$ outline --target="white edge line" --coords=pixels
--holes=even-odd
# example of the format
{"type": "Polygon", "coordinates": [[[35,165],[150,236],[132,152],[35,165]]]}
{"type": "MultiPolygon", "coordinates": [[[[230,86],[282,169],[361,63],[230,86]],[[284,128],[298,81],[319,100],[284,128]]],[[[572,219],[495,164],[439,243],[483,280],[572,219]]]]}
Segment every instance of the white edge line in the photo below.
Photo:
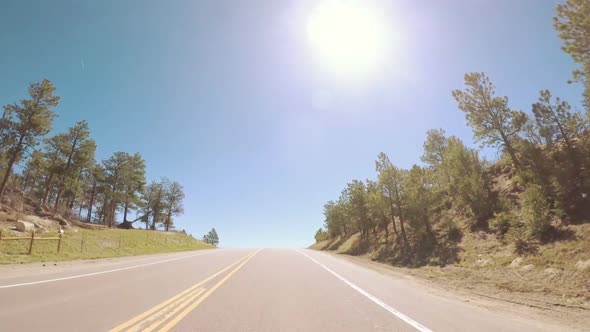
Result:
{"type": "Polygon", "coordinates": [[[153,262],[126,267],[108,270],[90,273],[59,278],[43,280],[31,282],[14,284],[4,285],[0,285],[0,289],[11,288],[33,285],[40,284],[49,283],[59,281],[74,279],[92,276],[110,273],[127,270],[148,266],[163,263],[199,256],[212,253],[217,251],[210,251],[206,252],[200,252],[196,254],[192,255],[179,257],[165,260],[161,261],[153,262]]]}
{"type": "Polygon", "coordinates": [[[358,286],[349,281],[335,272],[318,261],[300,250],[295,250],[317,264],[330,273],[349,286],[378,305],[405,322],[418,330],[422,332],[433,332],[433,331],[390,306],[369,293],[358,286]]]}

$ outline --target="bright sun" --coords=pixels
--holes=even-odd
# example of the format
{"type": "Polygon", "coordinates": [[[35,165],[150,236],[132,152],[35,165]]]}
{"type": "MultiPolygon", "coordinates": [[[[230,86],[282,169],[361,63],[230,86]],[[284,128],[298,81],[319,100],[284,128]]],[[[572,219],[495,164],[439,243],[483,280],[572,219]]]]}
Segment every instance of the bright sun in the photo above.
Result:
{"type": "Polygon", "coordinates": [[[375,9],[370,7],[364,1],[326,0],[317,5],[312,12],[307,27],[308,36],[323,65],[339,74],[352,75],[365,74],[378,68],[387,57],[388,49],[387,30],[381,17],[375,9]]]}

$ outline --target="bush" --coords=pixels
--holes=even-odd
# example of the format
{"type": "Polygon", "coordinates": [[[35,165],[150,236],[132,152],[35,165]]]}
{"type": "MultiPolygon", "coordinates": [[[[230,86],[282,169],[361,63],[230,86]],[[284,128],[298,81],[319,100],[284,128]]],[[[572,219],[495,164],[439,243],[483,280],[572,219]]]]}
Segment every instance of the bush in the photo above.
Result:
{"type": "Polygon", "coordinates": [[[515,215],[509,212],[500,212],[494,214],[494,218],[489,222],[490,229],[499,235],[504,235],[509,231],[511,224],[515,218],[515,215]]]}
{"type": "Polygon", "coordinates": [[[540,186],[533,184],[529,184],[526,188],[523,198],[523,204],[521,210],[521,217],[527,228],[529,234],[532,238],[539,239],[551,229],[551,208],[547,197],[540,186]]]}
{"type": "Polygon", "coordinates": [[[459,242],[461,239],[463,234],[460,228],[453,218],[452,216],[442,215],[440,222],[436,226],[436,231],[438,232],[439,236],[442,240],[447,241],[459,242]]]}
{"type": "Polygon", "coordinates": [[[509,230],[507,234],[509,239],[514,243],[516,253],[520,255],[531,252],[532,248],[530,241],[530,237],[527,225],[525,223],[518,221],[513,221],[509,230]]]}
{"type": "Polygon", "coordinates": [[[317,243],[326,240],[329,238],[328,233],[321,228],[319,228],[314,237],[315,237],[316,244],[317,243]]]}

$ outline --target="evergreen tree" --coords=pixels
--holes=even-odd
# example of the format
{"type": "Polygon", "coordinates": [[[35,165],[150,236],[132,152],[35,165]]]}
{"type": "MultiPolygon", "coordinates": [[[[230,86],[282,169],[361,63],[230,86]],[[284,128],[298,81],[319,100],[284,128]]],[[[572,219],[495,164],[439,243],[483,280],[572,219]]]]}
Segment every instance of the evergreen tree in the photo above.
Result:
{"type": "Polygon", "coordinates": [[[6,165],[4,166],[2,179],[0,183],[0,198],[2,198],[12,172],[14,166],[28,149],[36,147],[38,143],[38,139],[48,133],[52,127],[52,120],[58,116],[51,110],[58,105],[59,97],[53,95],[55,88],[51,82],[46,79],[39,83],[34,83],[30,85],[28,90],[30,98],[21,100],[19,104],[11,104],[4,106],[4,111],[2,123],[2,130],[0,139],[6,156],[6,165]]]}

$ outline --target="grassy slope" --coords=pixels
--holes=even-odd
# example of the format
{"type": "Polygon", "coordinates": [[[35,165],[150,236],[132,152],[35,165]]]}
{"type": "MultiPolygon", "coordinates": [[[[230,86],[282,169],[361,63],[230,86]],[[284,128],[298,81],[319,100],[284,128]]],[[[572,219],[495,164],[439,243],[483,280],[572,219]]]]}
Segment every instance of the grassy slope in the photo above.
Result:
{"type": "MultiPolygon", "coordinates": [[[[536,253],[522,256],[522,261],[516,266],[511,266],[512,261],[519,257],[514,252],[513,246],[490,234],[476,233],[466,234],[459,245],[460,249],[457,262],[444,267],[426,266],[418,268],[404,268],[403,272],[489,296],[498,297],[535,305],[554,306],[554,305],[583,307],[590,309],[590,269],[582,270],[576,268],[576,262],[590,260],[590,224],[568,227],[576,233],[573,238],[539,246],[536,253]]],[[[323,241],[312,245],[311,249],[333,251],[331,252],[358,255],[370,259],[378,241],[372,239],[370,248],[357,248],[359,243],[357,234],[349,239],[336,239],[323,241]]]]}
{"type": "MultiPolygon", "coordinates": [[[[0,264],[37,262],[103,258],[189,250],[208,249],[213,247],[182,233],[138,230],[122,230],[118,229],[96,230],[80,229],[76,231],[66,231],[62,239],[60,254],[56,252],[57,241],[34,241],[33,254],[27,256],[29,241],[0,241],[0,264]],[[84,240],[83,251],[81,252],[82,239],[84,240]]],[[[16,236],[23,236],[3,229],[3,237],[16,236]]],[[[55,237],[57,233],[46,233],[35,237],[55,237]]]]}

